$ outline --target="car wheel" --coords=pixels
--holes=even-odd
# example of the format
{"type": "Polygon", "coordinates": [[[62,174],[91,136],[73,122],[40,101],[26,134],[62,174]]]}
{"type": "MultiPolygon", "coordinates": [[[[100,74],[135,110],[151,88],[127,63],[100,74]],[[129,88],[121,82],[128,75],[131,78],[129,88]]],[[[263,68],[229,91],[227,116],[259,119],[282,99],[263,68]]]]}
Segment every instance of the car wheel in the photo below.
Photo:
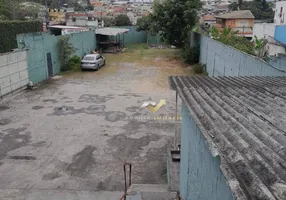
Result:
{"type": "Polygon", "coordinates": [[[105,59],[102,66],[105,66],[106,62],[105,59]]]}

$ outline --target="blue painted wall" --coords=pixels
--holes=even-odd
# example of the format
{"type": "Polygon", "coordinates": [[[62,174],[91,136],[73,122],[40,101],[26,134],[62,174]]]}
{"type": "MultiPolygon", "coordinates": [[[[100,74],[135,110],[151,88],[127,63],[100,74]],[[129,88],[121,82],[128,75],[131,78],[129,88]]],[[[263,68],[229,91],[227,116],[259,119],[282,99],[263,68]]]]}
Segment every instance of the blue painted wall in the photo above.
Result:
{"type": "MultiPolygon", "coordinates": [[[[60,36],[56,36],[45,33],[32,33],[30,34],[22,34],[17,36],[18,48],[28,48],[27,55],[29,78],[33,83],[37,83],[47,79],[48,77],[47,61],[46,54],[50,52],[52,57],[53,71],[53,75],[59,74],[61,64],[60,60],[59,41],[60,36]]],[[[92,31],[84,32],[72,34],[69,35],[70,39],[70,43],[77,49],[75,54],[81,57],[89,53],[96,48],[96,38],[93,30],[92,31]]]]}
{"type": "Polygon", "coordinates": [[[280,67],[273,66],[258,58],[245,53],[234,48],[230,46],[223,44],[204,35],[200,35],[200,64],[206,64],[206,68],[209,76],[286,76],[286,66],[278,66],[280,67]]]}
{"type": "Polygon", "coordinates": [[[199,129],[196,125],[194,121],[191,117],[186,106],[183,103],[182,108],[182,121],[181,144],[181,151],[180,174],[180,193],[184,200],[234,200],[232,193],[220,169],[220,161],[219,157],[213,157],[199,129]]]}
{"type": "Polygon", "coordinates": [[[277,25],[275,29],[275,31],[274,38],[284,44],[286,44],[286,26],[277,25]]]}

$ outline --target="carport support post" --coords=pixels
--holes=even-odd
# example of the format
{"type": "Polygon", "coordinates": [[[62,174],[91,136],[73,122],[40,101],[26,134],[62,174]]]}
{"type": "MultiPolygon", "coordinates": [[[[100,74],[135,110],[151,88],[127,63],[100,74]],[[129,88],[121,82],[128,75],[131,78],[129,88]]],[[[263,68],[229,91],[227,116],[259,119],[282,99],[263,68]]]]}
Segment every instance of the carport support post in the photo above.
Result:
{"type": "Polygon", "coordinates": [[[178,137],[178,129],[177,131],[178,127],[177,129],[178,123],[178,93],[176,90],[176,106],[175,113],[176,111],[175,115],[176,119],[175,120],[175,128],[174,143],[174,149],[177,150],[178,148],[177,139],[178,139],[177,135],[178,137]]]}
{"type": "Polygon", "coordinates": [[[123,33],[123,44],[122,48],[126,47],[125,46],[124,41],[124,37],[125,33],[123,33]]]}

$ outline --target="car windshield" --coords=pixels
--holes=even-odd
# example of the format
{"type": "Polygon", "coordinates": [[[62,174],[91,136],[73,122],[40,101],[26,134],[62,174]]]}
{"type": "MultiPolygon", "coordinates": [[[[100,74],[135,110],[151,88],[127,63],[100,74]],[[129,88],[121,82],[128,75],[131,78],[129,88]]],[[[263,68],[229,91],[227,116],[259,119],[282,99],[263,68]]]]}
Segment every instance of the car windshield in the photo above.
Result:
{"type": "Polygon", "coordinates": [[[83,60],[91,61],[95,60],[95,57],[91,56],[86,56],[86,58],[85,56],[83,60]]]}

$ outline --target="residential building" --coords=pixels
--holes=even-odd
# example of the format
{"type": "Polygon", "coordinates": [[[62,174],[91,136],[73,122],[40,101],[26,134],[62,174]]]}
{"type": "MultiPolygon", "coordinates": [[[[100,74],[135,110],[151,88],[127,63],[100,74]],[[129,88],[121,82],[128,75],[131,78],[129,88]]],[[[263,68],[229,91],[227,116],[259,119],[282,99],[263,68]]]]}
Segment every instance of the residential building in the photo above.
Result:
{"type": "Polygon", "coordinates": [[[202,17],[200,21],[202,25],[203,24],[205,27],[209,27],[216,22],[216,20],[214,16],[212,15],[206,15],[202,16],[202,17]]]}
{"type": "Polygon", "coordinates": [[[50,9],[48,10],[49,16],[49,18],[50,24],[60,24],[65,22],[65,13],[63,9],[50,9]]]}
{"type": "Polygon", "coordinates": [[[286,1],[277,1],[276,3],[275,12],[274,19],[274,23],[279,24],[286,24],[285,18],[286,8],[286,1]]]}
{"type": "Polygon", "coordinates": [[[169,77],[170,86],[182,100],[182,120],[180,154],[180,194],[183,200],[199,199],[216,200],[258,200],[267,199],[286,200],[286,180],[285,176],[286,160],[286,138],[285,134],[286,126],[286,77],[218,77],[198,76],[196,77],[169,77]]]}
{"type": "Polygon", "coordinates": [[[66,25],[68,26],[85,27],[94,28],[99,27],[101,26],[100,22],[97,17],[96,18],[93,14],[85,13],[68,13],[66,16],[66,25]]]}
{"type": "Polygon", "coordinates": [[[232,12],[216,16],[215,15],[216,21],[216,23],[220,25],[222,28],[229,27],[234,31],[239,31],[238,34],[239,35],[252,38],[254,22],[255,17],[254,16],[251,12],[250,10],[241,10],[237,11],[232,11],[232,12]]]}

